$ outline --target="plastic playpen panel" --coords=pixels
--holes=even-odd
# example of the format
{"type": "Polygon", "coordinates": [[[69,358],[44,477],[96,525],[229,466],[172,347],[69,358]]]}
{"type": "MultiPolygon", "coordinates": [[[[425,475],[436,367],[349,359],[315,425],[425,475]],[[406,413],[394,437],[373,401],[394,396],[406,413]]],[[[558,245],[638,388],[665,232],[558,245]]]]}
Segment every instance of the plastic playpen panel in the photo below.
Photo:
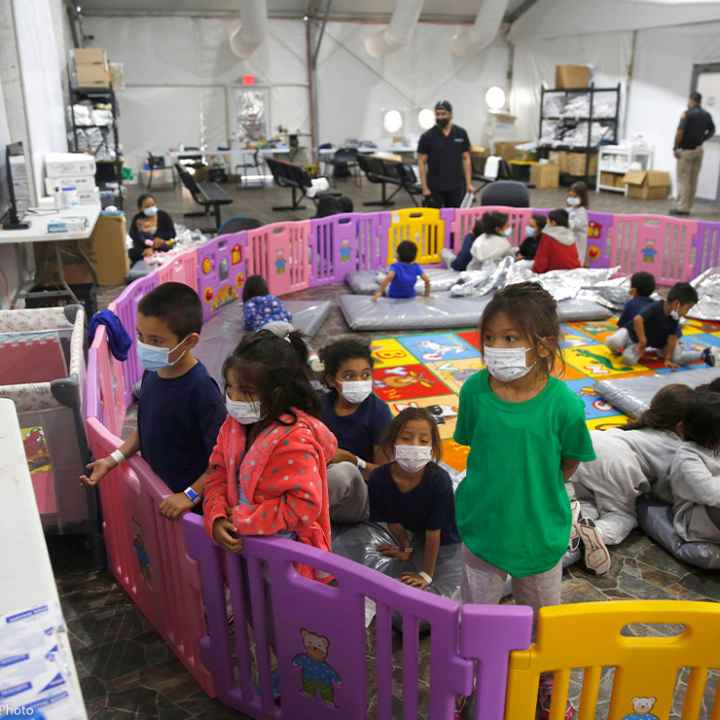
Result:
{"type": "Polygon", "coordinates": [[[186,284],[198,291],[197,250],[193,249],[176,256],[162,267],[159,272],[159,283],[170,282],[177,282],[186,284]]]}
{"type": "Polygon", "coordinates": [[[588,212],[588,231],[587,258],[588,266],[592,268],[605,268],[610,267],[610,259],[608,239],[614,216],[609,213],[588,212]]]}
{"type": "Polygon", "coordinates": [[[88,375],[92,372],[99,382],[88,385],[86,400],[85,417],[95,417],[111,432],[116,435],[121,436],[125,412],[125,384],[122,364],[112,356],[107,340],[107,332],[105,326],[99,326],[88,352],[88,375]]]}
{"type": "Polygon", "coordinates": [[[216,237],[196,250],[196,264],[198,276],[197,289],[203,308],[203,317],[206,322],[223,306],[238,299],[246,278],[246,260],[248,236],[247,232],[240,232],[216,237]]]}
{"type": "Polygon", "coordinates": [[[455,216],[453,220],[453,234],[456,251],[462,246],[462,242],[466,235],[472,232],[476,222],[489,212],[500,212],[508,216],[513,235],[509,238],[511,245],[518,246],[525,238],[525,229],[534,211],[530,208],[484,206],[467,208],[455,210],[455,216]]]}
{"type": "Polygon", "coordinates": [[[445,241],[445,222],[442,218],[438,209],[428,208],[411,208],[391,212],[388,230],[387,264],[391,264],[396,261],[396,249],[400,242],[407,241],[413,242],[418,247],[417,264],[438,264],[441,260],[441,254],[445,241]]]}
{"type": "Polygon", "coordinates": [[[693,276],[696,276],[705,270],[712,267],[720,266],[720,223],[701,222],[697,223],[697,230],[693,245],[693,276]]]}

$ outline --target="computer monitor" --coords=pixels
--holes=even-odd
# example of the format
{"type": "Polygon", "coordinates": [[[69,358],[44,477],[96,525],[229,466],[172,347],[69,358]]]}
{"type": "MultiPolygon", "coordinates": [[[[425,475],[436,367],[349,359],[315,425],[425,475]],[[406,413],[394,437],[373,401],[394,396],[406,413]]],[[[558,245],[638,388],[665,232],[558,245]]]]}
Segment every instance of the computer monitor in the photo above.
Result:
{"type": "Polygon", "coordinates": [[[10,230],[27,229],[30,225],[20,222],[20,218],[24,216],[29,206],[29,184],[28,169],[22,142],[17,142],[6,146],[5,161],[6,182],[9,198],[9,204],[3,224],[3,229],[10,230]]]}

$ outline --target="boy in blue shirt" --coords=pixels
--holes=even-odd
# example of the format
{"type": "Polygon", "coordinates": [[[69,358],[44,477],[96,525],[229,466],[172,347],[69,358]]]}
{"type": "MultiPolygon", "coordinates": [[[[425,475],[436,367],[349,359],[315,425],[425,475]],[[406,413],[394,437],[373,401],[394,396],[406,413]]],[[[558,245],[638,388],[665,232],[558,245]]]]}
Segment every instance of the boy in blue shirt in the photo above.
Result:
{"type": "Polygon", "coordinates": [[[698,359],[704,360],[707,365],[715,366],[715,355],[709,347],[699,350],[686,350],[679,341],[682,334],[679,322],[699,300],[696,289],[688,283],[681,282],[674,285],[670,290],[666,300],[652,302],[641,311],[625,321],[622,327],[607,339],[607,347],[616,354],[622,354],[622,361],[629,365],[637,365],[649,347],[661,353],[667,367],[675,368],[698,359]]]}
{"type": "Polygon", "coordinates": [[[136,351],[145,369],[138,406],[137,428],[121,446],[107,457],[99,459],[89,465],[90,475],[80,478],[85,483],[94,487],[111,470],[139,451],[150,467],[173,493],[160,505],[160,512],[172,520],[201,503],[204,486],[202,476],[207,469],[209,457],[214,447],[219,429],[226,417],[225,400],[218,386],[192,352],[198,343],[202,325],[202,307],[197,293],[186,284],[170,282],[160,285],[143,297],[138,306],[136,351]]]}
{"type": "Polygon", "coordinates": [[[631,284],[629,294],[631,299],[626,302],[621,315],[618,321],[618,327],[623,327],[652,303],[651,295],[654,293],[656,285],[654,276],[650,273],[646,272],[636,272],[631,277],[631,284]]]}
{"type": "Polygon", "coordinates": [[[425,298],[430,296],[430,278],[415,261],[418,250],[416,244],[407,240],[399,243],[396,249],[397,262],[391,265],[387,275],[381,284],[379,289],[373,296],[373,301],[377,301],[388,290],[387,294],[389,298],[402,299],[414,298],[416,296],[415,285],[418,277],[422,278],[425,284],[425,298]]]}

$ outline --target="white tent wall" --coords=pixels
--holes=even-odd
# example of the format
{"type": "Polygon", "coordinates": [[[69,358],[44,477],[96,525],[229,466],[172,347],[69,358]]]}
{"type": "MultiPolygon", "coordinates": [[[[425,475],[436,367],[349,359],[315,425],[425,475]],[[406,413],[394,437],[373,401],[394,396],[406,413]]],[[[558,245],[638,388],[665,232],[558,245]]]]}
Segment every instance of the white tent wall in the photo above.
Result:
{"type": "Polygon", "coordinates": [[[487,115],[484,95],[489,86],[498,85],[505,88],[509,56],[508,45],[500,38],[481,53],[458,59],[450,53],[450,41],[462,26],[421,23],[416,26],[410,44],[382,58],[372,59],[365,50],[364,39],[369,33],[377,32],[377,26],[348,22],[332,22],[327,25],[318,61],[317,78],[319,116],[319,141],[340,144],[349,138],[364,139],[387,145],[393,139],[383,130],[383,114],[394,108],[403,114],[404,124],[398,135],[416,139],[421,132],[417,122],[417,112],[424,107],[432,108],[437,100],[446,99],[453,104],[455,121],[468,131],[472,143],[482,143],[487,115]]]}
{"type": "Polygon", "coordinates": [[[138,170],[148,151],[162,155],[180,143],[197,146],[200,141],[201,112],[206,126],[206,140],[209,150],[226,143],[232,132],[228,107],[232,102],[232,89],[246,73],[255,75],[259,85],[270,87],[270,123],[273,128],[282,125],[292,130],[309,131],[309,111],[305,57],[305,27],[302,21],[270,19],[268,40],[247,60],[243,62],[232,53],[229,44],[229,33],[240,21],[236,18],[162,17],[89,17],[84,20],[84,31],[94,37],[92,44],[107,49],[110,61],[124,64],[125,88],[118,92],[120,111],[120,139],[128,163],[138,170]]]}

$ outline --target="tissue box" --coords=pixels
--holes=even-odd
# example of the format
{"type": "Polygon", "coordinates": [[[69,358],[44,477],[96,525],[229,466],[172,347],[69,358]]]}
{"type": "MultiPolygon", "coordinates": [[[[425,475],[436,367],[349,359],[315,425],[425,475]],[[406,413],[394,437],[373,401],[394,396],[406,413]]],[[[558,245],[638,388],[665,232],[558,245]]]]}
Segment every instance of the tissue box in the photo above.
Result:
{"type": "Polygon", "coordinates": [[[671,184],[670,174],[668,172],[652,170],[650,171],[631,171],[625,174],[623,178],[623,184],[628,186],[628,197],[635,199],[648,200],[664,199],[669,196],[671,184]]]}
{"type": "Polygon", "coordinates": [[[95,189],[96,183],[94,175],[82,175],[78,176],[72,175],[71,176],[49,177],[45,177],[45,190],[47,195],[53,195],[56,187],[73,186],[80,192],[95,189]]]}
{"type": "Polygon", "coordinates": [[[555,69],[555,87],[558,89],[564,89],[585,88],[589,86],[591,76],[589,67],[585,65],[557,65],[555,69]]]}
{"type": "Polygon", "coordinates": [[[96,171],[95,160],[93,156],[82,153],[48,153],[45,157],[46,178],[53,178],[89,176],[94,176],[96,171]]]}
{"type": "Polygon", "coordinates": [[[533,163],[530,170],[530,183],[534,185],[538,189],[547,189],[559,187],[559,176],[560,170],[558,165],[533,163]]]}

